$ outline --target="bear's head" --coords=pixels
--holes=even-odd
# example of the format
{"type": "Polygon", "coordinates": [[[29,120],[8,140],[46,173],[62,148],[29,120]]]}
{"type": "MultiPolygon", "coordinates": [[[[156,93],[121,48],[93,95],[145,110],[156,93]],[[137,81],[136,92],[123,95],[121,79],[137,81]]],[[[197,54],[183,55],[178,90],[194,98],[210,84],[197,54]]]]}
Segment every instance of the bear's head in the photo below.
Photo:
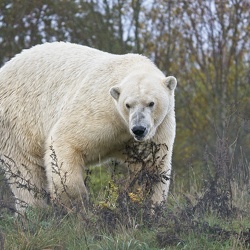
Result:
{"type": "Polygon", "coordinates": [[[145,73],[143,74],[134,74],[127,77],[119,84],[114,86],[110,89],[110,93],[115,101],[116,107],[119,113],[126,123],[128,125],[129,131],[136,141],[142,141],[150,139],[155,135],[157,128],[163,121],[170,111],[174,111],[174,91],[177,84],[176,78],[172,76],[167,77],[145,73]]]}

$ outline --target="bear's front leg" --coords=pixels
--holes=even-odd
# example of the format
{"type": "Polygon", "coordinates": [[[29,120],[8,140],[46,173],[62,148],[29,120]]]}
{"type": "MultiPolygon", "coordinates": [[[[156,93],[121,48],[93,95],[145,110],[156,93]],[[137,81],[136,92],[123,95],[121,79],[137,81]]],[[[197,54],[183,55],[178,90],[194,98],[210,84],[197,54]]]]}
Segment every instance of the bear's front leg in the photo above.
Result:
{"type": "Polygon", "coordinates": [[[171,127],[166,125],[159,128],[158,133],[155,137],[153,141],[157,144],[155,145],[160,145],[160,149],[158,153],[157,152],[158,162],[158,169],[157,174],[159,179],[157,183],[153,186],[153,192],[152,199],[153,203],[155,203],[159,204],[163,201],[167,200],[170,184],[171,175],[171,171],[172,165],[171,167],[172,156],[174,137],[175,133],[170,133],[170,134],[166,136],[165,127],[167,128],[171,127]]]}
{"type": "Polygon", "coordinates": [[[45,160],[46,172],[48,184],[48,189],[50,193],[52,199],[66,206],[71,207],[75,205],[79,205],[84,203],[88,198],[87,190],[84,183],[83,174],[83,167],[84,163],[80,152],[75,149],[70,145],[67,145],[67,142],[62,144],[57,142],[53,142],[53,144],[47,144],[47,150],[45,156],[45,160]]]}
{"type": "Polygon", "coordinates": [[[159,204],[163,201],[166,201],[168,196],[169,189],[170,183],[170,179],[171,169],[167,168],[166,167],[163,171],[163,172],[161,175],[161,181],[160,181],[154,185],[153,189],[152,202],[155,204],[159,204]]]}
{"type": "Polygon", "coordinates": [[[160,154],[160,156],[159,158],[161,162],[159,165],[157,164],[158,165],[156,173],[158,181],[154,183],[153,187],[152,188],[152,202],[155,204],[159,204],[163,201],[166,201],[168,196],[169,188],[170,184],[171,172],[171,165],[169,157],[167,154],[160,154]]]}

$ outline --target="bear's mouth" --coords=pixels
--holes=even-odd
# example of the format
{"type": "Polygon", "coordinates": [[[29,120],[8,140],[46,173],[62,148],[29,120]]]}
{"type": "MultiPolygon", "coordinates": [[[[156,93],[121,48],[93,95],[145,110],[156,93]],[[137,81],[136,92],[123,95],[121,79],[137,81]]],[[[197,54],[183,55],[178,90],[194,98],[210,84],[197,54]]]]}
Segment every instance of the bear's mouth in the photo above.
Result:
{"type": "Polygon", "coordinates": [[[134,139],[139,142],[143,141],[145,137],[146,136],[134,136],[134,139]]]}

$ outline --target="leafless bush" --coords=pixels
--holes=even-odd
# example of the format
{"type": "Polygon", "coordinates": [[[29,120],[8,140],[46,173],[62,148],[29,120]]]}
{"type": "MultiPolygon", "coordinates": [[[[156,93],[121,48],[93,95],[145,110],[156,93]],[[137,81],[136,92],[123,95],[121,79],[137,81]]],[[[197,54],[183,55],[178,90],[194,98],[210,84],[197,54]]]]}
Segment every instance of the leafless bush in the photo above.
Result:
{"type": "Polygon", "coordinates": [[[130,170],[130,178],[128,186],[128,191],[132,191],[136,184],[137,184],[143,187],[144,197],[152,194],[153,187],[156,183],[161,182],[165,183],[165,182],[170,180],[170,174],[165,171],[162,171],[163,166],[166,155],[162,157],[159,156],[159,151],[164,148],[168,150],[167,144],[157,144],[153,142],[142,144],[134,142],[133,144],[126,147],[125,154],[127,158],[125,162],[127,163],[130,170]]]}
{"type": "Polygon", "coordinates": [[[248,119],[249,115],[242,111],[240,104],[227,106],[227,111],[224,122],[223,120],[224,128],[223,132],[220,137],[218,132],[217,139],[214,148],[206,148],[203,159],[204,159],[203,170],[203,186],[202,195],[196,198],[196,203],[193,209],[198,213],[203,214],[211,212],[214,212],[223,217],[228,217],[234,214],[238,208],[236,208],[235,199],[235,187],[243,189],[250,186],[250,165],[244,152],[244,149],[241,144],[243,142],[242,125],[244,129],[246,118],[248,119]]]}
{"type": "Polygon", "coordinates": [[[197,203],[193,209],[202,214],[209,212],[214,212],[221,216],[229,216],[234,212],[232,204],[233,202],[232,187],[233,175],[232,166],[230,163],[230,158],[228,141],[225,139],[218,139],[216,145],[216,149],[214,155],[206,151],[204,155],[205,162],[204,173],[204,193],[202,197],[198,199],[197,203]]]}
{"type": "MultiPolygon", "coordinates": [[[[26,166],[22,164],[22,169],[26,170],[25,171],[25,175],[21,172],[16,163],[16,162],[9,157],[7,156],[3,156],[5,157],[0,158],[0,162],[3,179],[2,181],[2,185],[4,185],[9,189],[8,185],[9,186],[15,186],[16,189],[23,189],[28,191],[32,193],[33,196],[37,199],[44,199],[48,197],[48,194],[46,190],[37,187],[32,181],[32,176],[27,166],[26,166]]],[[[15,209],[15,208],[14,204],[21,209],[29,207],[28,206],[28,205],[25,201],[21,200],[16,197],[14,197],[12,193],[8,191],[7,192],[8,194],[12,194],[13,199],[9,199],[11,200],[10,202],[6,199],[1,201],[1,208],[6,208],[17,213],[19,212],[15,209]]]]}
{"type": "Polygon", "coordinates": [[[62,173],[62,167],[63,163],[60,164],[62,165],[59,165],[57,156],[55,151],[52,145],[50,147],[51,153],[50,155],[51,159],[52,173],[57,174],[55,175],[59,176],[60,182],[62,187],[62,191],[60,192],[59,192],[57,187],[52,179],[55,190],[54,191],[54,199],[52,202],[53,205],[57,204],[57,205],[59,204],[63,206],[63,203],[61,198],[62,194],[66,194],[66,195],[70,200],[70,196],[68,192],[67,191],[67,183],[66,185],[68,172],[62,173]]]}
{"type": "Polygon", "coordinates": [[[113,167],[113,171],[111,174],[112,183],[109,183],[106,200],[99,205],[95,210],[98,216],[98,226],[113,233],[114,229],[122,225],[125,227],[137,227],[142,222],[148,225],[153,225],[152,222],[158,220],[160,211],[162,210],[163,204],[152,206],[151,198],[154,185],[159,182],[165,182],[170,180],[170,173],[162,171],[164,159],[167,155],[159,156],[160,150],[167,150],[167,146],[164,144],[157,144],[150,142],[143,145],[135,142],[126,147],[124,154],[126,155],[126,161],[128,172],[126,176],[118,177],[115,172],[117,167],[113,167]]]}

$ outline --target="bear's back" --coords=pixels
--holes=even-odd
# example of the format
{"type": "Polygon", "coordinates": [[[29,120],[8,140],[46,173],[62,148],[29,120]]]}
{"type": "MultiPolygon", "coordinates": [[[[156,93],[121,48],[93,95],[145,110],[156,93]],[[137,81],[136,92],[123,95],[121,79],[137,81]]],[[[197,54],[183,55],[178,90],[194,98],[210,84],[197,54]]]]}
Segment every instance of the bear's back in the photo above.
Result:
{"type": "Polygon", "coordinates": [[[48,97],[49,93],[58,92],[66,87],[69,91],[69,84],[73,89],[75,85],[79,88],[81,83],[87,84],[86,78],[102,77],[109,76],[109,78],[114,77],[122,78],[137,67],[141,72],[143,69],[142,64],[154,68],[154,66],[152,62],[143,56],[135,54],[118,55],[112,54],[95,49],[89,47],[71,43],[59,42],[54,42],[37,45],[29,49],[24,50],[9,61],[0,70],[0,95],[9,91],[9,94],[14,91],[17,96],[19,91],[23,90],[27,93],[30,89],[36,95],[41,95],[40,91],[47,92],[46,96],[48,97]]]}
{"type": "Polygon", "coordinates": [[[146,57],[135,54],[115,55],[85,46],[70,43],[60,42],[54,42],[35,46],[30,49],[24,50],[4,65],[0,70],[0,108],[5,114],[5,118],[11,122],[14,120],[18,125],[27,127],[27,130],[33,130],[35,125],[39,131],[46,131],[45,135],[59,118],[64,110],[72,106],[75,100],[84,100],[89,102],[93,101],[102,103],[112,102],[112,99],[109,95],[109,89],[120,81],[128,74],[134,70],[142,72],[143,67],[153,70],[160,71],[146,57]]]}

